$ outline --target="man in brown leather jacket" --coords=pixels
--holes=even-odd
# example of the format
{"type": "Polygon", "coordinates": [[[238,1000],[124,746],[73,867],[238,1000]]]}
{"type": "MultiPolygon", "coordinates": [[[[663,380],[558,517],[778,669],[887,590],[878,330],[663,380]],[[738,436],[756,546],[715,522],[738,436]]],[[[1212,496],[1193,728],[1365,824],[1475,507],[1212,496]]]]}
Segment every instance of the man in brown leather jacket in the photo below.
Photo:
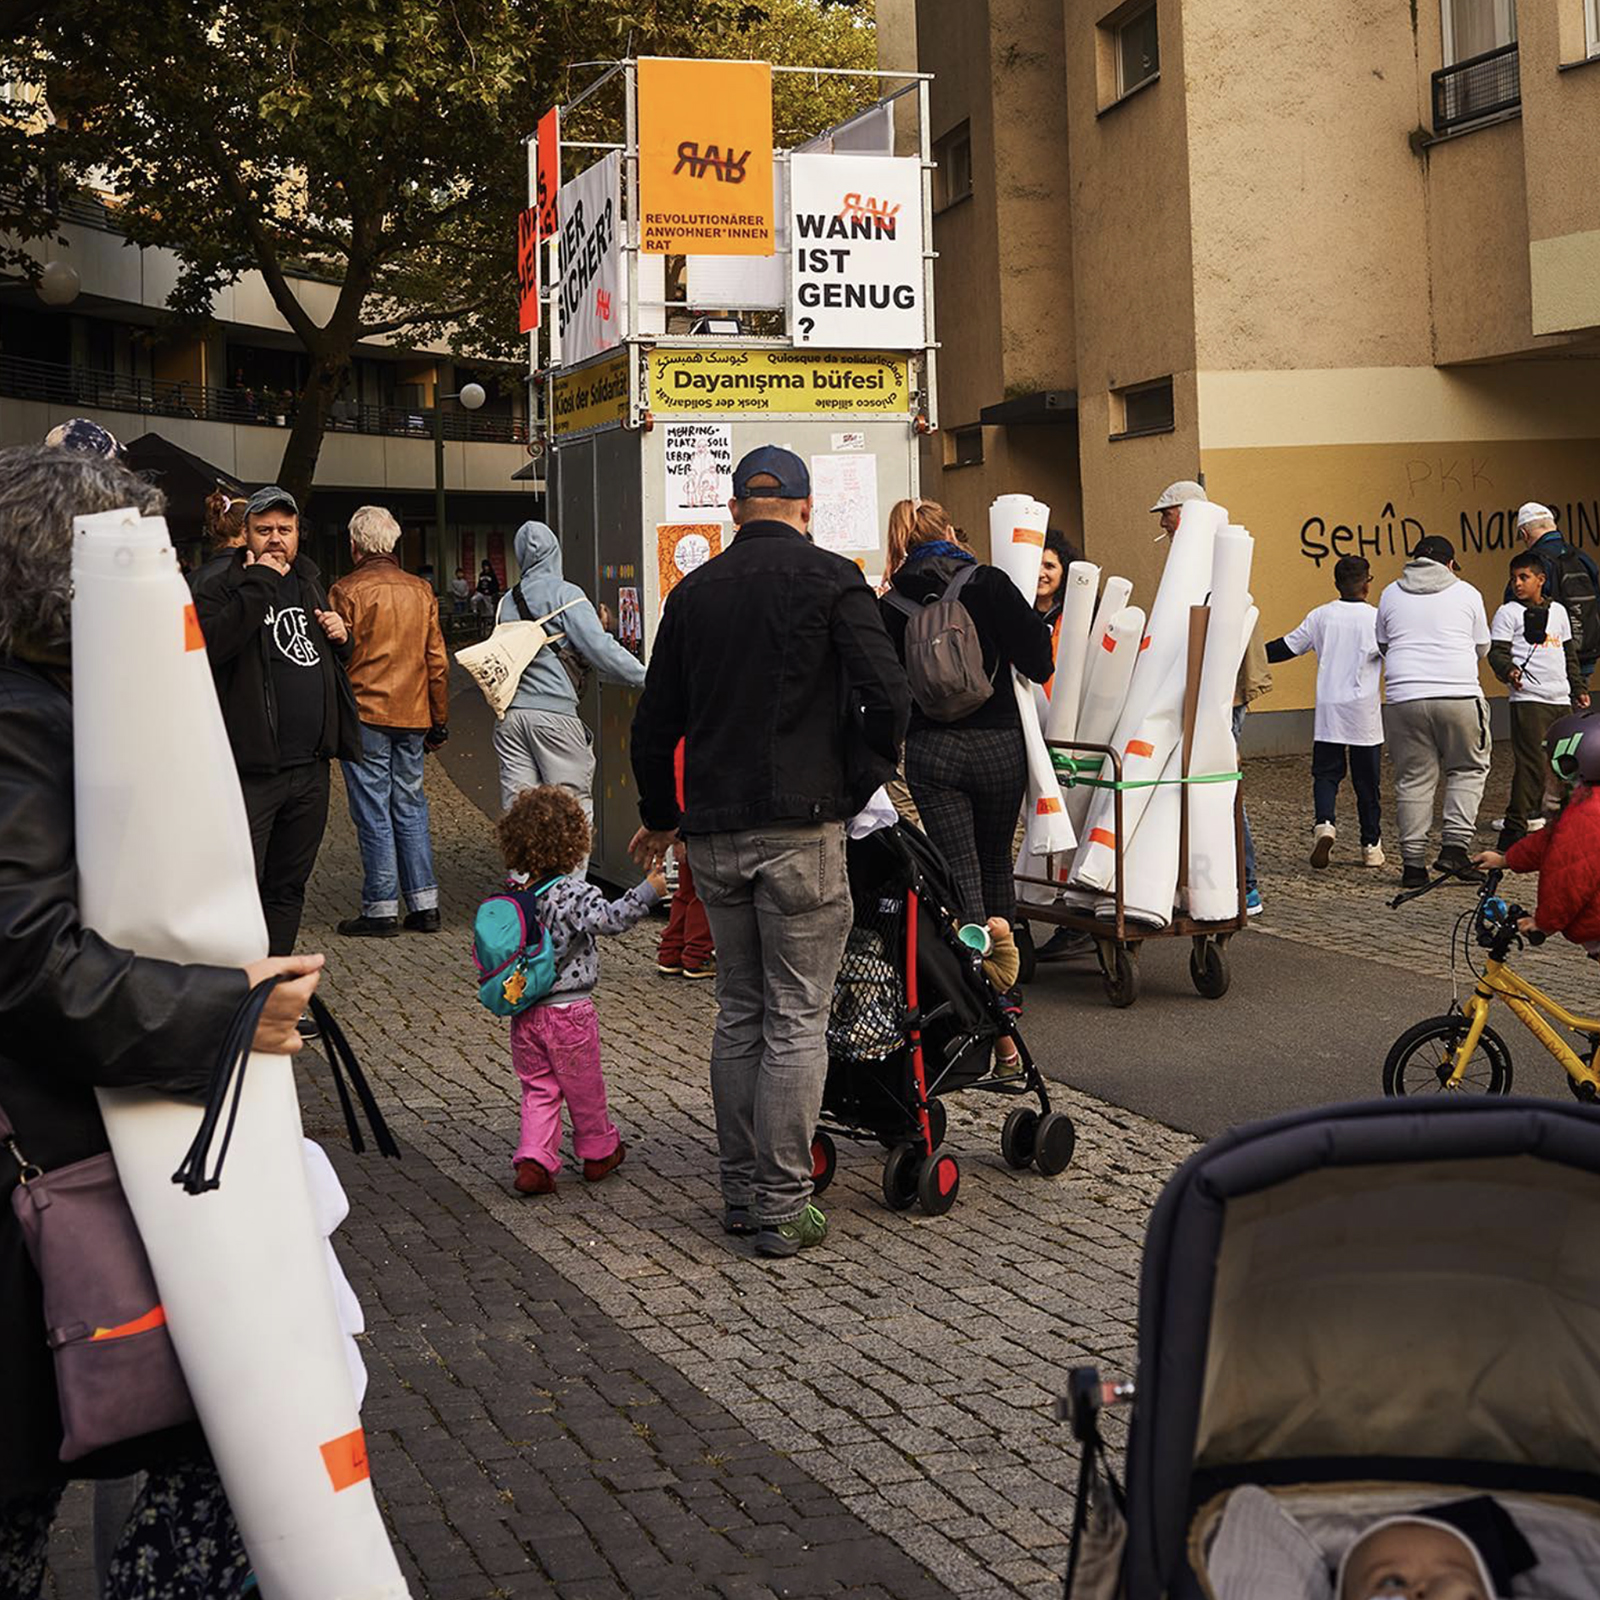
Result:
{"type": "Polygon", "coordinates": [[[347,667],[360,713],[362,758],[343,762],[347,794],[365,869],[360,915],[337,925],[341,935],[389,937],[400,933],[399,901],[406,900],[405,929],[420,932],[438,932],[440,920],[423,779],[424,752],[438,749],[448,735],[448,660],[439,623],[437,599],[428,583],[403,571],[394,553],[401,529],[387,509],[366,505],[355,512],[348,527],[356,568],[332,587],[329,600],[348,627],[354,649],[347,667]]]}

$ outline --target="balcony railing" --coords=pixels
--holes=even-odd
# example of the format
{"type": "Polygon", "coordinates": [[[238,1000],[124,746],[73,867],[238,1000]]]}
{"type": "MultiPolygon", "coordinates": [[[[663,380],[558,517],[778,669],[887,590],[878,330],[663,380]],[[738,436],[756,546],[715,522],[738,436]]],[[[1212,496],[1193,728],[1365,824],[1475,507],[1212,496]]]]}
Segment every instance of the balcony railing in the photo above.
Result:
{"type": "MultiPolygon", "coordinates": [[[[248,387],[211,388],[190,383],[153,380],[0,355],[0,396],[67,407],[130,412],[151,417],[174,417],[244,425],[288,427],[297,410],[293,396],[248,387]]],[[[431,408],[361,405],[341,400],[331,406],[327,431],[432,438],[435,420],[431,408]]],[[[443,434],[448,440],[526,444],[528,428],[523,420],[447,407],[443,414],[443,434]]]]}
{"type": "Polygon", "coordinates": [[[1518,46],[1515,42],[1453,64],[1432,74],[1434,133],[1441,135],[1520,106],[1520,75],[1518,46]]]}

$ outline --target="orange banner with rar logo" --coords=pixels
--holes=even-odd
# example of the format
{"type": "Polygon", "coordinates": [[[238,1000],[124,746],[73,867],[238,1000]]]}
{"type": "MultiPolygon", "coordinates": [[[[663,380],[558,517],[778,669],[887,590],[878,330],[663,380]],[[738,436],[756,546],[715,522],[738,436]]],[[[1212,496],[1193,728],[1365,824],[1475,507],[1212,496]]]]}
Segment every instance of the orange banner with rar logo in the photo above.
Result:
{"type": "Polygon", "coordinates": [[[773,156],[771,70],[768,63],[641,58],[637,65],[639,164],[640,246],[646,254],[771,255],[774,250],[773,156]]]}

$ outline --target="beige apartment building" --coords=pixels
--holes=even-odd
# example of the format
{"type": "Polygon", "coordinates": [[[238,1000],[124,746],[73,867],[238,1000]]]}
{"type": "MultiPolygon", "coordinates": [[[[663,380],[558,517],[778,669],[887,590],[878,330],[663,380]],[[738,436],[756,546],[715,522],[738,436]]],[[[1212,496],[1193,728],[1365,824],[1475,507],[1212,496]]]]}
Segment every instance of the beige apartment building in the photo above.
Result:
{"type": "MultiPolygon", "coordinates": [[[[1164,556],[1148,506],[1168,480],[1196,476],[1257,538],[1254,588],[1269,638],[1333,595],[1332,564],[1340,553],[1365,553],[1386,583],[1421,532],[1446,534],[1493,611],[1504,583],[1518,504],[1548,502],[1575,543],[1600,547],[1600,0],[1351,0],[1332,6],[1211,0],[915,0],[917,67],[932,74],[941,431],[927,441],[922,487],[982,542],[993,496],[1023,488],[1044,499],[1091,559],[1150,593],[1164,556]]],[[[1315,668],[1306,660],[1280,668],[1250,744],[1307,748],[1315,668]]],[[[905,32],[891,25],[885,42],[905,56],[905,32]]]]}

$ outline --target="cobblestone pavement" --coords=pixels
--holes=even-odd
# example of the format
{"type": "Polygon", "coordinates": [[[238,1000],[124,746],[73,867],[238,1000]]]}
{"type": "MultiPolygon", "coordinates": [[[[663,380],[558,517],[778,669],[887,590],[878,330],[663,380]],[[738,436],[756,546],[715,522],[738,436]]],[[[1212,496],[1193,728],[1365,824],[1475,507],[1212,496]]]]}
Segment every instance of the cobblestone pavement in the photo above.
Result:
{"type": "MultiPolygon", "coordinates": [[[[332,923],[355,910],[360,867],[338,783],[301,944],[330,953],[326,996],[354,1042],[407,1155],[401,1164],[349,1156],[323,1073],[308,1074],[307,1127],[329,1147],[350,1191],[354,1213],[337,1241],[369,1318],[367,1425],[376,1481],[418,1596],[678,1597],[1056,1595],[1064,1562],[1075,1458],[1051,1406],[1070,1366],[1089,1359],[1123,1371],[1133,1362],[1139,1252],[1148,1209],[1192,1139],[1064,1089],[1059,1099],[1079,1125],[1078,1155],[1059,1179],[1009,1170],[997,1146],[1007,1101],[968,1095],[949,1107],[964,1178],[956,1208],[941,1220],[887,1212],[880,1197],[881,1150],[845,1145],[826,1205],[832,1230],[825,1246],[788,1262],[766,1262],[721,1233],[706,1066],[713,1001],[709,987],[655,974],[656,920],[605,947],[600,1002],[608,1089],[630,1156],[615,1178],[591,1187],[564,1167],[559,1196],[524,1200],[509,1189],[518,1104],[504,1026],[476,1004],[467,949],[471,909],[499,876],[487,821],[432,761],[428,779],[446,931],[379,942],[340,939],[332,923]]],[[[84,1494],[58,1543],[63,1573],[83,1574],[84,1494]]]]}

